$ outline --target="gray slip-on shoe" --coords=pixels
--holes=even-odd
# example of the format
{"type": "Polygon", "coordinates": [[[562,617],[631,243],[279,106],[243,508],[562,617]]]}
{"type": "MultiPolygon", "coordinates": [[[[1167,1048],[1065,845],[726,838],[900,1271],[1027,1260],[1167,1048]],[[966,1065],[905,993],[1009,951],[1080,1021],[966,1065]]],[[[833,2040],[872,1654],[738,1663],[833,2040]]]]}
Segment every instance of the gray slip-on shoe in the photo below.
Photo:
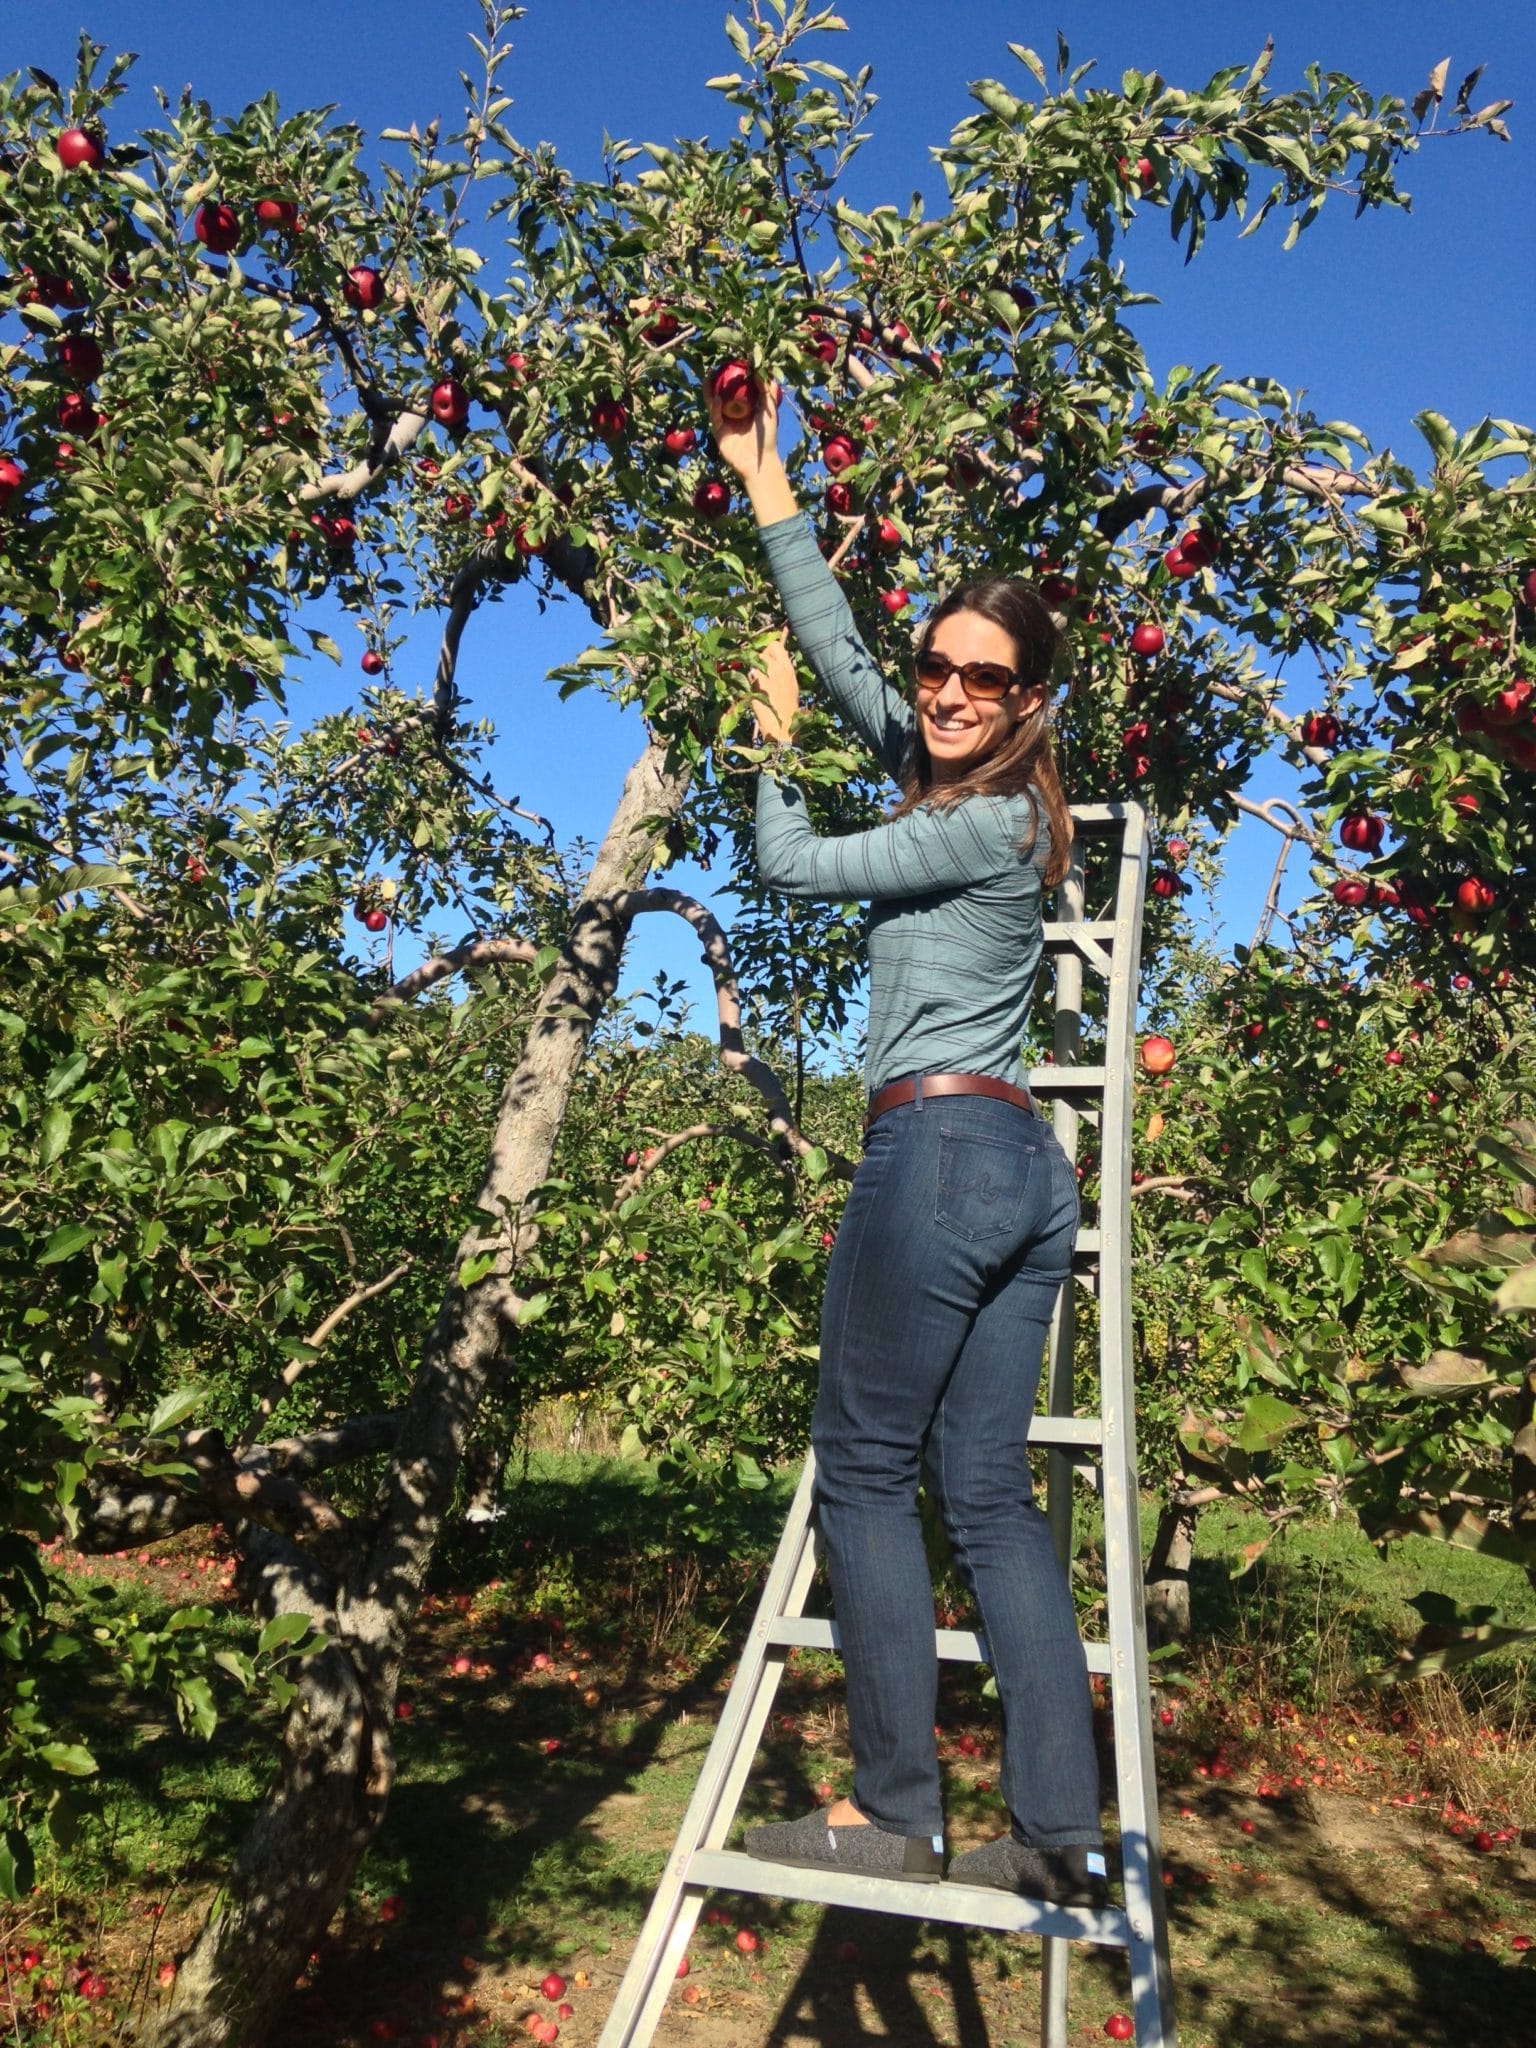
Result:
{"type": "Polygon", "coordinates": [[[1109,1903],[1103,1850],[1076,1845],[1051,1850],[1027,1845],[1011,1835],[1006,1835],[959,1855],[951,1861],[947,1875],[949,1883],[1001,1889],[1056,1905],[1102,1907],[1109,1903]]]}
{"type": "Polygon", "coordinates": [[[794,1821],[760,1825],[747,1831],[742,1846],[745,1853],[760,1860],[800,1867],[831,1868],[922,1883],[938,1883],[943,1875],[942,1837],[907,1837],[891,1833],[872,1823],[832,1828],[823,1808],[794,1821]]]}

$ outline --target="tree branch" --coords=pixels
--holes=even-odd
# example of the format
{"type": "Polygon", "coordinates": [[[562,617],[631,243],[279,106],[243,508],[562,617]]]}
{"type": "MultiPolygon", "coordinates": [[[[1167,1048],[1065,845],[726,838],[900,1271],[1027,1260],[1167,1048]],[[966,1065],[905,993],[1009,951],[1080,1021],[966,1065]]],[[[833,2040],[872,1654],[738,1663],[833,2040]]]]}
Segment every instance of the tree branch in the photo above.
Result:
{"type": "Polygon", "coordinates": [[[431,958],[406,974],[375,1002],[369,1013],[368,1022],[376,1027],[388,1015],[392,1006],[411,1001],[426,989],[456,973],[479,966],[500,963],[531,964],[537,957],[538,949],[531,941],[509,938],[489,939],[471,935],[448,953],[431,958]]]}

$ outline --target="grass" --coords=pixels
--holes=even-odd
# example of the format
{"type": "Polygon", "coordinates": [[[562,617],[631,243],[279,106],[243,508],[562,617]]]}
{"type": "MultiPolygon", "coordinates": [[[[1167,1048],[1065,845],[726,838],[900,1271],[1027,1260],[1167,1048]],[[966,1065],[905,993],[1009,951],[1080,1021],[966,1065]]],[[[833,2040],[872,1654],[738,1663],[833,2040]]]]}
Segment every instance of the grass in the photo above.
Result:
{"type": "MultiPolygon", "coordinates": [[[[510,2042],[551,2005],[537,1987],[551,1965],[567,1978],[566,2048],[595,2040],[693,1784],[788,1501],[789,1478],[729,1503],[707,1553],[678,1547],[669,1507],[642,1466],[548,1451],[532,1458],[503,1522],[455,1531],[414,1637],[395,1799],[349,1904],[295,1995],[282,2042],[342,2048],[375,2039],[510,2042]]],[[[1529,1725],[1529,1666],[1508,1655],[1488,1668],[1376,1696],[1358,1683],[1418,1622],[1404,1598],[1423,1584],[1536,1621],[1536,1602],[1517,1575],[1424,1542],[1380,1557],[1344,1522],[1299,1527],[1234,1579],[1253,1519],[1225,1507],[1202,1518],[1194,1582],[1197,1640],[1159,1701],[1160,1784],[1182,2038],[1186,2048],[1416,2041],[1497,2048],[1527,2039],[1536,1954],[1511,1945],[1536,1924],[1536,1744],[1529,1725]],[[1482,1854],[1476,1836],[1528,1828],[1482,1854]]],[[[17,2037],[49,2047],[105,2041],[156,1998],[155,1971],[189,1941],[270,1769],[272,1716],[236,1700],[209,1747],[187,1744],[163,1712],[97,1699],[93,1733],[111,1789],[103,1811],[0,1936],[25,2013],[43,1973],[59,1979],[48,2022],[17,2037]],[[85,1960],[106,1980],[108,1996],[92,2003],[68,1990],[69,1965],[85,1960]],[[18,1977],[20,1953],[41,1942],[43,1970],[18,1977]]],[[[765,1901],[715,1900],[657,2040],[713,2048],[758,2042],[1028,2043],[1037,2038],[1038,1949],[997,1936],[765,1901]],[[761,1938],[753,1954],[734,1947],[742,1923],[761,1938]]],[[[807,1654],[792,1660],[747,1798],[751,1811],[793,1813],[850,1779],[835,1660],[807,1654]]],[[[939,1719],[953,1847],[998,1829],[996,1718],[977,1672],[948,1671],[939,1719]]],[[[1073,1961],[1073,2026],[1088,2039],[1127,2001],[1122,1958],[1088,1955],[1073,1961]]],[[[195,1561],[184,1544],[151,1568],[111,1567],[141,1612],[176,1598],[195,1561]]]]}

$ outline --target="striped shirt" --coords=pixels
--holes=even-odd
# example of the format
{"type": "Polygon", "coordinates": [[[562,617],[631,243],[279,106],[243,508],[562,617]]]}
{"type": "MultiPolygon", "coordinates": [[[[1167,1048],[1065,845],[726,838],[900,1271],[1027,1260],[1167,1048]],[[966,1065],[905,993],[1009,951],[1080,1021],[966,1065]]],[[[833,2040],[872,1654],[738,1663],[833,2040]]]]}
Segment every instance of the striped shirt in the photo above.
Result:
{"type": "MultiPolygon", "coordinates": [[[[764,773],[756,786],[756,846],[759,877],[767,887],[795,898],[869,903],[866,932],[870,979],[866,1080],[869,1091],[915,1073],[967,1072],[1023,1084],[1021,1045],[1042,950],[1042,866],[1050,856],[1049,824],[1041,807],[1038,843],[1031,847],[1037,810],[1029,796],[974,796],[943,809],[922,807],[866,831],[828,838],[815,833],[799,788],[764,773]]],[[[850,610],[805,521],[797,516],[763,528],[759,533],[795,639],[819,683],[893,779],[898,779],[914,732],[914,710],[884,676],[858,634],[850,610]]]]}

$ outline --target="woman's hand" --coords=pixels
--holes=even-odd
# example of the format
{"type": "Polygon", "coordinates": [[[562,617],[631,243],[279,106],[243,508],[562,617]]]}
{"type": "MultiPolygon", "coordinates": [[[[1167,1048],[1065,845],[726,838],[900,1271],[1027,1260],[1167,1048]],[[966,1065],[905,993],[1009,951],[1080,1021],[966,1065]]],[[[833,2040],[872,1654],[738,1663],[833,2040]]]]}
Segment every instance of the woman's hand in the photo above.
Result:
{"type": "Polygon", "coordinates": [[[762,741],[778,743],[790,740],[792,726],[799,709],[799,683],[793,661],[781,638],[770,643],[762,654],[762,666],[751,670],[750,679],[754,695],[758,700],[755,710],[757,728],[762,741]]]}
{"type": "Polygon", "coordinates": [[[768,525],[796,514],[799,509],[778,451],[777,424],[782,387],[758,385],[758,401],[750,417],[740,421],[725,418],[710,377],[705,383],[705,394],[711,429],[722,460],[742,479],[759,525],[768,525]]]}

